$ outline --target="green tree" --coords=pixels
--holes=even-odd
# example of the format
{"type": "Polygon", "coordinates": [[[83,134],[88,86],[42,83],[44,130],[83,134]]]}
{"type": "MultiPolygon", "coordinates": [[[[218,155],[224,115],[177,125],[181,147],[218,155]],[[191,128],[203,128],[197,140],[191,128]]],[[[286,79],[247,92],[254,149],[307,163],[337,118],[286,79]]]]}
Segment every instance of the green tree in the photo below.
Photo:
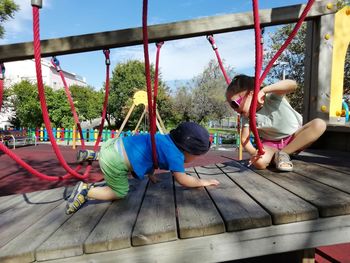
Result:
{"type": "MultiPolygon", "coordinates": [[[[10,120],[12,125],[16,127],[41,127],[43,124],[42,112],[40,103],[36,84],[33,84],[28,81],[23,81],[14,85],[8,89],[8,101],[15,112],[15,116],[10,120]]],[[[63,89],[55,91],[49,87],[45,87],[45,92],[47,108],[52,126],[55,127],[72,127],[74,124],[73,116],[65,93],[63,89]]],[[[85,112],[89,112],[88,106],[81,103],[80,108],[76,107],[77,112],[79,115],[79,111],[85,112]]],[[[92,103],[96,106],[97,103],[93,96],[89,94],[85,99],[88,103],[92,103]]],[[[73,87],[73,93],[79,93],[77,87],[73,87]]],[[[83,89],[83,92],[87,90],[83,89]]],[[[84,101],[84,98],[80,99],[84,101]]]]}
{"type": "Polygon", "coordinates": [[[10,121],[12,125],[18,128],[23,127],[40,127],[43,122],[39,100],[38,94],[37,87],[28,81],[23,81],[14,85],[8,89],[8,99],[9,103],[12,107],[15,112],[15,115],[10,121]]]}
{"type": "MultiPolygon", "coordinates": [[[[193,121],[200,122],[207,121],[210,119],[221,119],[231,114],[231,111],[228,106],[225,99],[225,92],[227,85],[220,68],[218,62],[215,60],[210,60],[207,66],[201,74],[194,79],[195,84],[192,93],[192,106],[191,117],[193,121]]],[[[234,72],[231,67],[226,67],[226,72],[232,76],[234,72]]]]}
{"type": "MultiPolygon", "coordinates": [[[[304,68],[305,48],[306,26],[305,22],[301,27],[291,43],[281,55],[278,60],[282,62],[287,62],[287,65],[278,65],[272,68],[267,77],[267,83],[271,83],[276,81],[278,79],[282,79],[283,71],[284,71],[288,79],[294,79],[298,84],[298,88],[295,92],[288,95],[291,104],[298,112],[302,112],[303,105],[304,83],[304,68]]],[[[268,51],[264,57],[264,61],[265,67],[272,57],[283,44],[288,36],[294,28],[294,24],[289,24],[279,28],[274,32],[269,35],[269,40],[267,45],[268,51]]]]}
{"type": "MultiPolygon", "coordinates": [[[[118,64],[113,71],[110,86],[110,97],[108,107],[108,121],[110,126],[110,120],[113,119],[116,121],[116,127],[119,128],[131,106],[134,93],[138,90],[146,90],[146,85],[144,64],[142,61],[134,60],[130,60],[126,62],[118,64]]],[[[160,73],[159,75],[158,99],[157,104],[159,112],[163,120],[167,123],[169,118],[171,120],[172,112],[171,99],[169,93],[169,89],[163,82],[160,73]]],[[[128,122],[127,127],[134,128],[142,114],[143,110],[143,106],[139,105],[135,109],[128,122]]],[[[154,80],[154,67],[152,64],[151,69],[151,79],[154,80]]]]}
{"type": "Polygon", "coordinates": [[[100,91],[95,91],[91,86],[85,87],[77,85],[71,85],[70,89],[74,103],[76,108],[79,113],[79,117],[80,121],[86,120],[90,121],[96,118],[101,117],[101,113],[103,108],[104,93],[100,91]]]}
{"type": "Polygon", "coordinates": [[[14,13],[19,10],[19,6],[12,0],[0,0],[0,38],[3,38],[5,33],[4,27],[3,24],[9,19],[14,17],[14,13]]]}
{"type": "Polygon", "coordinates": [[[183,121],[189,121],[191,120],[191,116],[192,100],[191,87],[182,86],[178,88],[177,89],[175,95],[173,99],[174,119],[174,124],[183,121]]]}

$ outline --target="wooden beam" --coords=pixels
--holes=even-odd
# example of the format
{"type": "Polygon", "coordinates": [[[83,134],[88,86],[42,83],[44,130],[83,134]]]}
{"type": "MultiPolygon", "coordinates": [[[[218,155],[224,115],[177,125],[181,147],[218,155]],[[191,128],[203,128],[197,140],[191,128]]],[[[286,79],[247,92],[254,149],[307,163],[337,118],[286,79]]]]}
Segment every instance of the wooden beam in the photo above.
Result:
{"type": "MultiPolygon", "coordinates": [[[[236,31],[253,28],[254,25],[252,12],[241,13],[215,16],[164,24],[154,25],[148,27],[149,37],[149,43],[153,42],[173,40],[220,33],[236,31]]],[[[142,27],[118,30],[52,39],[42,40],[41,43],[42,57],[46,57],[54,55],[60,55],[92,51],[110,48],[115,48],[142,44],[142,27]]],[[[297,5],[261,10],[260,16],[261,23],[263,27],[275,25],[296,22],[306,5],[297,5]]],[[[5,62],[29,59],[33,58],[33,42],[26,42],[0,46],[0,61],[5,62]]],[[[306,19],[311,19],[325,14],[334,13],[336,10],[336,0],[325,1],[325,0],[315,2],[306,19]],[[326,9],[329,2],[334,4],[332,9],[326,9]]]]}
{"type": "Polygon", "coordinates": [[[301,250],[308,248],[350,242],[350,215],[344,216],[332,217],[320,219],[298,222],[291,224],[274,225],[267,227],[235,232],[228,232],[221,234],[199,237],[192,239],[182,239],[172,242],[159,243],[154,245],[134,247],[95,254],[86,254],[85,255],[50,261],[50,263],[69,263],[73,261],[76,263],[93,262],[103,259],[103,263],[110,263],[115,262],[116,257],[120,262],[154,262],[155,258],[159,262],[190,262],[195,260],[197,262],[207,262],[226,261],[292,251],[301,250]]]}

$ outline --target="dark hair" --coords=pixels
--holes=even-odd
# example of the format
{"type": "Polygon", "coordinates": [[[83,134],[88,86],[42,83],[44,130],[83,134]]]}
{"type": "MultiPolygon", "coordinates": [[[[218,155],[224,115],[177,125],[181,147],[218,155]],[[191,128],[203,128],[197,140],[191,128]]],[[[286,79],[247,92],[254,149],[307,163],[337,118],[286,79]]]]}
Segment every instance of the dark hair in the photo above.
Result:
{"type": "Polygon", "coordinates": [[[201,155],[207,153],[210,148],[209,133],[205,128],[200,125],[193,122],[183,122],[176,128],[170,131],[170,136],[175,145],[181,150],[193,155],[201,155]]]}
{"type": "Polygon", "coordinates": [[[255,80],[255,78],[253,77],[242,74],[238,75],[237,75],[234,77],[229,85],[226,90],[226,94],[230,92],[231,93],[234,95],[243,91],[250,91],[254,90],[255,80]]]}

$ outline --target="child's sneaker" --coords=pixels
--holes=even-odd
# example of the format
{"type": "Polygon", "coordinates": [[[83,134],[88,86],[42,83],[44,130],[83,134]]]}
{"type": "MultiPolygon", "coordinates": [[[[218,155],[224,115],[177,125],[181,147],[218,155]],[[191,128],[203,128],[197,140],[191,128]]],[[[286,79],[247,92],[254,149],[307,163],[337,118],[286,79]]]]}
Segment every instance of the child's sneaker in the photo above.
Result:
{"type": "Polygon", "coordinates": [[[92,151],[94,150],[79,150],[78,149],[76,159],[77,157],[77,162],[80,163],[85,161],[89,161],[98,160],[98,152],[92,151]]]}
{"type": "Polygon", "coordinates": [[[87,201],[87,195],[90,188],[90,186],[88,184],[81,181],[82,182],[78,182],[74,188],[70,196],[67,201],[66,210],[66,215],[74,213],[78,210],[79,210],[82,205],[87,201]]]}

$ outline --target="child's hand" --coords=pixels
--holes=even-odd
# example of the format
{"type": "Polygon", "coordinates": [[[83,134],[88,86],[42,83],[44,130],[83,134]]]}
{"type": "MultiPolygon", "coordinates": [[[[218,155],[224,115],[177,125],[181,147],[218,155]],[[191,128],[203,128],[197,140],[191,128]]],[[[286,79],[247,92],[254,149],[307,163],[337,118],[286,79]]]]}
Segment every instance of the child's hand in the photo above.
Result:
{"type": "Polygon", "coordinates": [[[159,182],[158,177],[156,174],[149,174],[148,176],[150,181],[155,184],[158,182],[159,182]]]}
{"type": "Polygon", "coordinates": [[[264,90],[262,89],[261,89],[258,94],[258,96],[257,100],[259,104],[263,104],[265,99],[266,94],[264,90]]]}
{"type": "Polygon", "coordinates": [[[221,183],[217,180],[215,179],[211,179],[205,180],[207,179],[201,179],[202,185],[203,186],[209,186],[213,185],[211,186],[216,186],[220,184],[221,183]]]}
{"type": "Polygon", "coordinates": [[[261,157],[262,159],[262,155],[260,155],[257,153],[258,151],[256,153],[256,154],[251,157],[248,164],[248,167],[252,165],[254,165],[255,161],[256,163],[261,157]]]}

